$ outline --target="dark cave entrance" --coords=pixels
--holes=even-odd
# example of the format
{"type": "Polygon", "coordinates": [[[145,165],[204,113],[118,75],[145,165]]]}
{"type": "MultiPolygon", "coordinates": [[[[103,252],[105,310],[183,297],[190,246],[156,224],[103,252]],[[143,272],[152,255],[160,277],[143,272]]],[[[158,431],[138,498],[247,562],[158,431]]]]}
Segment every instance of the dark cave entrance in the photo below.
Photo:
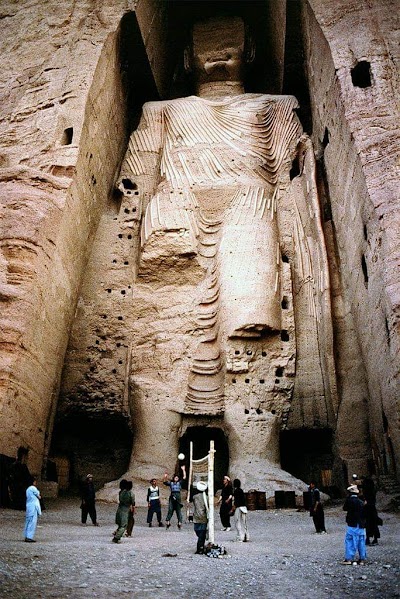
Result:
{"type": "Polygon", "coordinates": [[[320,489],[331,495],[336,494],[332,478],[334,458],[333,453],[333,431],[327,427],[323,429],[307,429],[285,430],[280,432],[280,451],[282,468],[294,476],[308,483],[312,480],[315,480],[320,489]]]}
{"type": "MultiPolygon", "coordinates": [[[[125,418],[120,414],[99,416],[91,416],[83,414],[76,414],[65,417],[56,423],[53,434],[53,440],[49,460],[57,464],[62,460],[68,464],[68,486],[72,492],[77,491],[81,480],[89,473],[93,474],[95,487],[100,488],[104,483],[118,478],[128,469],[131,452],[133,436],[125,418]]],[[[57,472],[59,478],[61,473],[57,472]]]]}
{"type": "Polygon", "coordinates": [[[215,454],[214,471],[214,490],[216,491],[222,487],[222,482],[223,476],[229,472],[229,449],[227,439],[222,429],[214,427],[194,426],[187,428],[185,434],[180,438],[179,447],[179,451],[185,454],[185,461],[188,472],[189,465],[190,442],[193,442],[193,459],[199,459],[204,457],[208,454],[210,447],[210,440],[214,441],[215,454]]]}

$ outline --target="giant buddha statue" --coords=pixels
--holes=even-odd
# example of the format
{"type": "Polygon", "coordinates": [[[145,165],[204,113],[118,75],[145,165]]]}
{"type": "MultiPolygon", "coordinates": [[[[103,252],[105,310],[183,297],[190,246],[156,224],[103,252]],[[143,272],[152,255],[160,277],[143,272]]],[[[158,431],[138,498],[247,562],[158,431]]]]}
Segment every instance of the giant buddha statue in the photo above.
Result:
{"type": "MultiPolygon", "coordinates": [[[[139,364],[140,349],[135,348],[130,381],[139,423],[136,432],[131,466],[148,463],[156,430],[159,436],[163,423],[173,445],[190,426],[214,426],[222,428],[228,440],[231,471],[248,485],[262,485],[273,470],[276,481],[279,471],[279,430],[293,420],[295,426],[331,426],[336,404],[335,373],[333,359],[328,268],[316,186],[313,150],[297,116],[298,101],[293,96],[246,93],[243,86],[244,68],[254,57],[254,48],[241,18],[217,17],[193,25],[193,42],[185,51],[185,66],[195,76],[197,95],[145,104],[139,127],[132,133],[117,185],[127,204],[133,205],[140,222],[140,248],[133,297],[151,297],[152,307],[163,294],[161,310],[171,308],[177,300],[177,286],[188,300],[182,315],[184,326],[169,333],[175,357],[164,370],[170,371],[161,385],[152,383],[139,364]],[[167,411],[175,413],[174,426],[168,424],[167,411]],[[164,305],[168,286],[171,290],[170,306],[164,305]]],[[[161,364],[163,349],[155,340],[154,350],[161,364]]],[[[138,343],[133,333],[132,347],[138,343]]]]}

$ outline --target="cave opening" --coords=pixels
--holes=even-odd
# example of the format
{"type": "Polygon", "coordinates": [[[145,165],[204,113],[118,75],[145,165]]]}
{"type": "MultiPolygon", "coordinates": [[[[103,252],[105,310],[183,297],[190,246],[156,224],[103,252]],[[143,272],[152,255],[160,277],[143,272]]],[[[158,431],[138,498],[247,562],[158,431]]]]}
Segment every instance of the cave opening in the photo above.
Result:
{"type": "Polygon", "coordinates": [[[315,480],[320,489],[332,496],[340,495],[340,490],[334,488],[332,481],[332,474],[334,458],[333,453],[333,431],[329,428],[323,428],[319,429],[305,429],[283,430],[280,434],[280,451],[282,468],[294,476],[302,480],[308,484],[311,480],[315,480]]]}
{"type": "Polygon", "coordinates": [[[87,415],[75,413],[64,417],[57,422],[54,428],[53,439],[49,456],[49,460],[56,464],[58,482],[62,490],[68,490],[75,493],[79,488],[79,484],[89,473],[93,474],[95,486],[99,488],[106,482],[117,479],[128,469],[131,451],[133,436],[126,419],[122,414],[87,415]],[[61,480],[64,475],[66,480],[61,480]]]}
{"type": "Polygon", "coordinates": [[[217,427],[195,426],[188,427],[180,439],[179,446],[179,451],[185,455],[185,462],[188,474],[189,471],[190,442],[193,442],[193,460],[204,458],[208,454],[210,447],[210,440],[214,441],[215,454],[214,471],[214,490],[216,491],[222,487],[222,480],[224,475],[228,474],[229,470],[229,449],[228,442],[223,430],[217,427]]]}
{"type": "Polygon", "coordinates": [[[357,63],[354,68],[351,69],[351,76],[352,82],[354,87],[365,88],[372,86],[371,75],[371,66],[368,61],[362,60],[357,63]]]}

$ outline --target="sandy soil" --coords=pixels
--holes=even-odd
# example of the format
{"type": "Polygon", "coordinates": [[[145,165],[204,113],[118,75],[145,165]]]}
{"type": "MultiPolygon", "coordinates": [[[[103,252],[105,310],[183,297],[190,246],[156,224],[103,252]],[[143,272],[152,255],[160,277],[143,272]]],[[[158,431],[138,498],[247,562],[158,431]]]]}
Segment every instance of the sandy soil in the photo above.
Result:
{"type": "Polygon", "coordinates": [[[124,538],[120,544],[111,543],[115,506],[98,503],[99,527],[80,525],[79,499],[74,498],[47,501],[47,509],[40,520],[35,544],[23,543],[24,512],[0,509],[1,534],[0,553],[0,597],[18,599],[60,598],[65,599],[128,597],[142,599],[230,597],[239,598],[286,598],[303,599],[353,596],[359,599],[386,599],[400,597],[400,514],[381,513],[384,521],[380,545],[368,548],[368,563],[364,566],[343,566],[344,513],[339,505],[326,508],[327,535],[317,535],[307,511],[275,510],[249,512],[250,543],[234,543],[235,531],[221,532],[217,526],[216,541],[225,546],[229,555],[218,560],[195,554],[196,540],[192,524],[186,523],[179,532],[174,519],[170,530],[146,525],[146,508],[138,508],[132,539],[124,538]]]}

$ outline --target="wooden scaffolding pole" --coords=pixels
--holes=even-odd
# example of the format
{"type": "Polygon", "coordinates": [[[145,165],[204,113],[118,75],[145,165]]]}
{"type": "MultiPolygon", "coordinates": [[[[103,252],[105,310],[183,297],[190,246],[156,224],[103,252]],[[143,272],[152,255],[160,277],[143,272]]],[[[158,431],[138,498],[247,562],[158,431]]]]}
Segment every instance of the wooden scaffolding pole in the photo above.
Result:
{"type": "Polygon", "coordinates": [[[189,471],[188,488],[188,492],[187,499],[188,503],[190,499],[191,488],[193,483],[192,479],[193,475],[193,468],[192,464],[193,458],[193,443],[194,442],[190,441],[190,445],[189,466],[189,471]]]}
{"type": "Polygon", "coordinates": [[[214,441],[210,440],[209,460],[208,469],[208,487],[209,509],[209,519],[208,523],[209,533],[209,542],[214,544],[215,540],[214,521],[214,456],[215,452],[214,445],[214,441]]]}

